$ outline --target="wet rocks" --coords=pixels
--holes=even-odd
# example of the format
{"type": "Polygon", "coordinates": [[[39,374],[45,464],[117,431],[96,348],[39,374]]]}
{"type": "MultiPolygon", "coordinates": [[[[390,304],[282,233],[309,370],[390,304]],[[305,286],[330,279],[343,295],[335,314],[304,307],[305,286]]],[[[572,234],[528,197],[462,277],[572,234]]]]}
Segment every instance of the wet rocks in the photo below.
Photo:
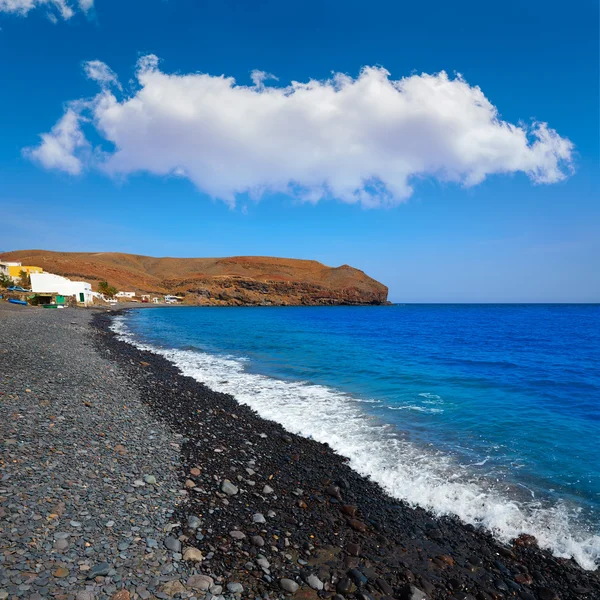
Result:
{"type": "Polygon", "coordinates": [[[529,548],[537,546],[537,540],[534,536],[527,534],[520,534],[517,538],[513,540],[513,545],[518,547],[529,548]]]}
{"type": "Polygon", "coordinates": [[[227,589],[230,593],[235,594],[241,594],[244,590],[243,586],[241,583],[237,582],[231,582],[227,584],[227,589]]]}

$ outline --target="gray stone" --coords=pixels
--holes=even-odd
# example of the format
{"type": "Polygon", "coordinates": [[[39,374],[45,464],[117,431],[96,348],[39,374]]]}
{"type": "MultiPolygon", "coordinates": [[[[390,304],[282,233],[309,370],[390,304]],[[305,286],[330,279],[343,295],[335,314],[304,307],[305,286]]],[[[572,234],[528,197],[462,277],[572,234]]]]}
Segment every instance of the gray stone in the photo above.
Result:
{"type": "Polygon", "coordinates": [[[244,533],[242,531],[236,530],[234,530],[229,533],[229,534],[231,537],[237,540],[240,540],[245,538],[246,537],[244,533]]]}
{"type": "Polygon", "coordinates": [[[253,522],[259,524],[266,523],[266,519],[265,518],[262,514],[258,513],[257,513],[253,515],[253,522]]]}
{"type": "Polygon", "coordinates": [[[294,581],[290,579],[284,578],[280,580],[280,587],[285,591],[292,594],[296,592],[299,589],[299,585],[294,581]]]}
{"type": "Polygon", "coordinates": [[[227,479],[226,479],[222,482],[221,487],[221,491],[226,494],[231,496],[237,494],[239,490],[233,483],[227,479]]]}
{"type": "Polygon", "coordinates": [[[95,595],[92,591],[87,590],[83,590],[79,592],[78,592],[75,598],[77,600],[95,600],[96,596],[95,595]]]}
{"type": "Polygon", "coordinates": [[[211,594],[215,595],[213,596],[218,596],[222,593],[223,589],[224,588],[220,585],[212,585],[209,590],[211,594]]]}
{"type": "Polygon", "coordinates": [[[201,522],[200,518],[194,515],[190,515],[188,518],[187,523],[189,528],[193,530],[195,530],[199,528],[201,524],[201,522]]]}
{"type": "Polygon", "coordinates": [[[69,542],[65,539],[58,539],[54,544],[54,549],[61,552],[67,550],[69,547],[69,542]]]}
{"type": "Polygon", "coordinates": [[[265,542],[261,535],[256,535],[251,538],[251,541],[254,546],[259,547],[263,547],[265,544],[265,542]]]}
{"type": "Polygon", "coordinates": [[[87,572],[87,578],[92,579],[99,576],[107,576],[111,568],[108,562],[103,562],[95,565],[87,572]]]}
{"type": "Polygon", "coordinates": [[[242,593],[244,588],[243,587],[241,583],[236,582],[232,582],[227,584],[227,588],[229,592],[234,594],[241,593],[242,593]]]}
{"type": "Polygon", "coordinates": [[[312,589],[317,590],[319,591],[323,589],[324,585],[323,583],[316,575],[312,574],[306,580],[308,584],[312,589]]]}
{"type": "Polygon", "coordinates": [[[179,553],[181,551],[182,547],[181,542],[176,538],[170,536],[166,538],[165,537],[164,543],[165,547],[170,550],[170,551],[179,553]]]}
{"type": "Polygon", "coordinates": [[[143,478],[145,483],[150,484],[156,484],[157,482],[156,477],[153,475],[144,475],[143,478]]]}
{"type": "Polygon", "coordinates": [[[255,562],[263,569],[269,569],[270,565],[269,561],[265,558],[260,558],[255,562]]]}
{"type": "Polygon", "coordinates": [[[192,575],[187,581],[187,587],[197,590],[206,591],[210,589],[213,585],[214,581],[211,577],[204,575],[192,575]]]}
{"type": "Polygon", "coordinates": [[[421,590],[410,584],[406,589],[403,596],[402,595],[403,600],[429,600],[429,597],[421,590]]]}
{"type": "Polygon", "coordinates": [[[274,489],[268,485],[265,485],[262,491],[264,495],[265,494],[270,494],[274,492],[274,489]]]}

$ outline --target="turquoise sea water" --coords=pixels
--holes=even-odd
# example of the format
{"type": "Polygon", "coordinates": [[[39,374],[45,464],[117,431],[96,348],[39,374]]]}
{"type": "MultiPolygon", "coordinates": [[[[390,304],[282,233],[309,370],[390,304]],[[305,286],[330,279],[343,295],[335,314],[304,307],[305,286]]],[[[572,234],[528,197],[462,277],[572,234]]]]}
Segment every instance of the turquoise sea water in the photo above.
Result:
{"type": "Polygon", "coordinates": [[[128,313],[115,326],[127,339],[164,355],[185,372],[219,391],[229,392],[264,416],[282,423],[288,430],[329,443],[334,449],[348,457],[356,470],[375,479],[391,494],[439,514],[454,514],[468,522],[480,524],[505,541],[522,532],[532,533],[558,555],[571,555],[588,569],[600,563],[600,305],[408,305],[387,307],[190,308],[140,310],[128,313]]]}

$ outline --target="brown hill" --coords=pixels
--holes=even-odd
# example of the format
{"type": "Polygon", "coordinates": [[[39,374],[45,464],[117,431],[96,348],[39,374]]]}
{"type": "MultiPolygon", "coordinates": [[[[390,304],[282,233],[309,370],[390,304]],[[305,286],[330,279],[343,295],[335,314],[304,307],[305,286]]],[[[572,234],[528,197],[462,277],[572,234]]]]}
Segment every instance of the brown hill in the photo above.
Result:
{"type": "Polygon", "coordinates": [[[24,250],[5,253],[0,260],[19,261],[23,264],[42,267],[45,271],[90,282],[96,290],[98,282],[104,280],[123,291],[134,291],[138,293],[162,294],[166,293],[184,295],[187,303],[208,305],[330,305],[353,304],[386,304],[388,288],[360,271],[347,265],[334,268],[326,266],[316,261],[265,257],[195,258],[159,258],[119,253],[72,253],[40,250],[24,250]]]}

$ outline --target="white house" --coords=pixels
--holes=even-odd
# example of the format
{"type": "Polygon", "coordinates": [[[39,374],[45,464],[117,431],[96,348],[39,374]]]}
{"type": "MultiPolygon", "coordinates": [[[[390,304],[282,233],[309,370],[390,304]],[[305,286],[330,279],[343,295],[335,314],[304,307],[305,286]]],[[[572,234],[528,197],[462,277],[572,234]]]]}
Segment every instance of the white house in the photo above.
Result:
{"type": "Polygon", "coordinates": [[[21,262],[0,261],[0,274],[2,274],[6,276],[10,276],[10,272],[9,267],[17,267],[21,266],[21,262]]]}
{"type": "Polygon", "coordinates": [[[119,291],[116,295],[116,297],[121,298],[133,298],[136,296],[136,292],[129,292],[119,291]]]}
{"type": "Polygon", "coordinates": [[[70,297],[74,295],[77,302],[87,305],[92,303],[93,296],[92,287],[90,283],[79,281],[72,281],[64,277],[55,274],[47,273],[31,273],[30,275],[32,292],[40,294],[56,294],[70,297]]]}

